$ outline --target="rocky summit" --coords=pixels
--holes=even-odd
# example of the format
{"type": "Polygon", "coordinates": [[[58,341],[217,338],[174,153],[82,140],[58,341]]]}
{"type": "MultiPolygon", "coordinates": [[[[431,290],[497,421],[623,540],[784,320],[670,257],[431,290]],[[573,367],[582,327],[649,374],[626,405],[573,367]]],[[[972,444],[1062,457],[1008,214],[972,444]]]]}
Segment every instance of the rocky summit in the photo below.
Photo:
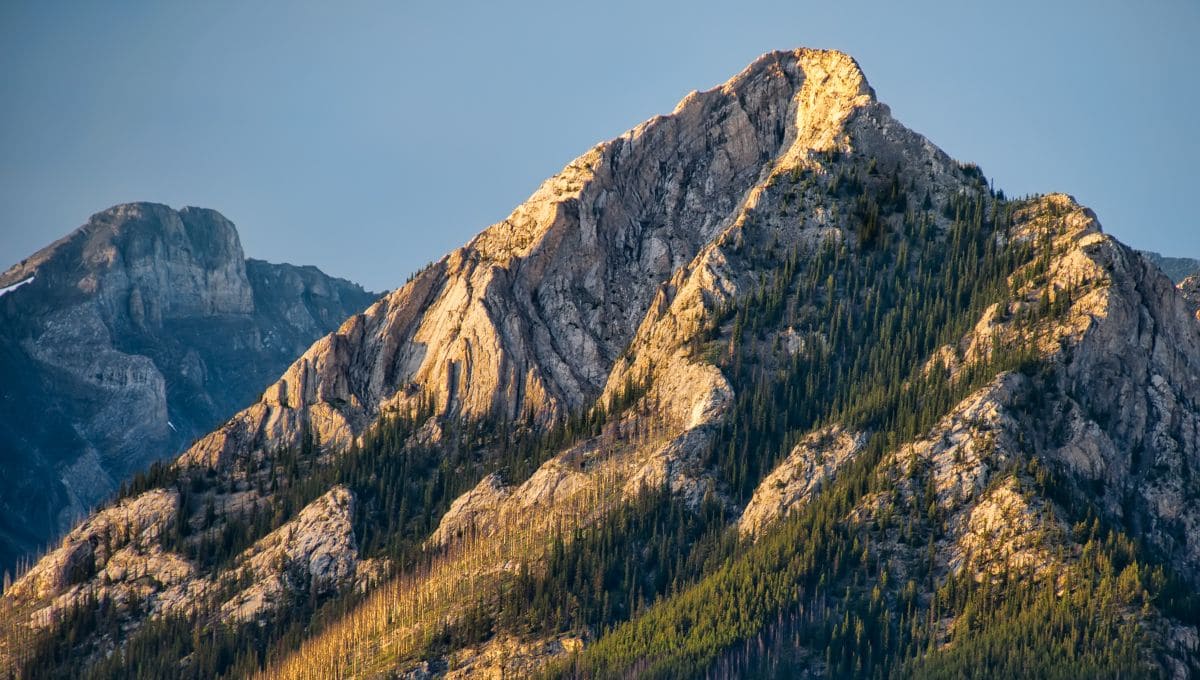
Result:
{"type": "Polygon", "coordinates": [[[316,339],[336,327],[345,316],[365,308],[375,297],[355,285],[313,269],[245,259],[235,226],[215,211],[139,203],[118,206],[97,214],[83,226],[0,275],[0,459],[7,470],[0,485],[0,565],[11,572],[15,562],[65,532],[130,477],[157,460],[168,459],[253,400],[273,378],[316,339]]]}
{"type": "MultiPolygon", "coordinates": [[[[1066,194],[1005,197],[974,164],[956,161],[893,118],[852,58],[834,50],[769,52],[718,88],[689,94],[671,111],[585,152],[510,214],[312,344],[254,402],[190,446],[174,463],[145,472],[15,580],[0,600],[0,660],[17,677],[473,678],[478,677],[1189,677],[1200,672],[1200,305],[1195,278],[1177,286],[1157,265],[1105,233],[1096,215],[1066,194]]],[[[154,324],[172,305],[127,285],[119,304],[154,324]]],[[[224,289],[174,308],[240,309],[247,296],[224,289]]]]}

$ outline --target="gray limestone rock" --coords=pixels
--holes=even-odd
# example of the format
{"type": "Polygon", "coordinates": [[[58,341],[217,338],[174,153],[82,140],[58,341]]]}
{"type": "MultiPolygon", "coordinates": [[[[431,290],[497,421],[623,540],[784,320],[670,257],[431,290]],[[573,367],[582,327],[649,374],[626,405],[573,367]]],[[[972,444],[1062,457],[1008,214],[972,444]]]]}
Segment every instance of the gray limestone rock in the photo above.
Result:
{"type": "Polygon", "coordinates": [[[168,459],[248,403],[312,342],[375,297],[349,282],[330,278],[314,268],[245,260],[235,226],[213,210],[136,203],[117,206],[93,216],[85,225],[0,275],[0,361],[0,460],[7,468],[0,484],[0,570],[12,570],[15,561],[63,532],[133,474],[157,460],[168,459]]]}

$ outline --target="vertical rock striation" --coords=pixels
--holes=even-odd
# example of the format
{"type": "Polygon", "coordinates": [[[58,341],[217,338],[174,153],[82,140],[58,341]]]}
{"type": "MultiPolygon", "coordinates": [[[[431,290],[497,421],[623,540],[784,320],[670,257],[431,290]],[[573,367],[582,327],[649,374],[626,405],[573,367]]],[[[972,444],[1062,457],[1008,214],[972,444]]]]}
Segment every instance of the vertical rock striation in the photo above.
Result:
{"type": "Polygon", "coordinates": [[[0,485],[0,569],[11,569],[16,558],[44,544],[109,495],[125,478],[156,460],[170,457],[253,399],[269,381],[314,340],[374,298],[359,287],[309,268],[246,260],[234,225],[213,210],[134,203],[99,212],[80,228],[0,274],[0,287],[9,289],[0,299],[0,456],[10,472],[0,485]]]}

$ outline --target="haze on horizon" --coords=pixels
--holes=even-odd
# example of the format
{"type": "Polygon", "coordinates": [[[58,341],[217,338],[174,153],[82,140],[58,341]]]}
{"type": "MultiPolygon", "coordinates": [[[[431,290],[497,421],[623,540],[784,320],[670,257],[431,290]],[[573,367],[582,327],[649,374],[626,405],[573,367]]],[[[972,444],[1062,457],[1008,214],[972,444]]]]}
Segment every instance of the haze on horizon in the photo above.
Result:
{"type": "Polygon", "coordinates": [[[1097,212],[1106,229],[1131,245],[1177,256],[1200,256],[1193,200],[1200,132],[1191,120],[1200,103],[1199,3],[1177,0],[1135,6],[1114,1],[979,5],[975,3],[764,3],[739,14],[731,3],[671,2],[648,7],[623,0],[580,7],[530,1],[517,8],[486,3],[261,3],[154,4],[32,3],[0,6],[0,268],[5,268],[83,223],[89,215],[117,203],[141,200],[215,208],[237,223],[248,256],[315,266],[378,290],[400,286],[411,271],[462,243],[506,214],[573,157],[656,114],[668,113],[687,92],[719,84],[764,52],[801,46],[837,48],[853,55],[897,118],[961,160],[977,162],[1006,194],[1067,191],[1097,212]]]}

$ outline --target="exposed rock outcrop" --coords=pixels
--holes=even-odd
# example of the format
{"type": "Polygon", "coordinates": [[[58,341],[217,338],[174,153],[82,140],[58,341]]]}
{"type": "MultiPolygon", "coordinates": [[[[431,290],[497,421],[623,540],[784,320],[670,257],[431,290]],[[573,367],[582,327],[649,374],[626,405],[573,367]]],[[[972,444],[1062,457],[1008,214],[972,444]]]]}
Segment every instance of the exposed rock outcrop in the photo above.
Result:
{"type": "MultiPolygon", "coordinates": [[[[436,475],[477,474],[428,535],[402,535],[427,558],[374,589],[352,611],[269,669],[281,677],[395,674],[419,677],[529,673],[574,648],[576,632],[531,642],[498,635],[448,651],[429,645],[450,629],[475,626],[516,586],[535,588],[549,554],[652,488],[668,492],[688,506],[732,518],[752,485],[762,479],[736,523],[744,548],[787,551],[762,538],[853,471],[857,489],[820,508],[825,554],[879,570],[872,611],[901,602],[895,585],[906,582],[908,608],[926,607],[951,580],[1060,574],[1079,557],[1060,498],[1032,493],[1049,470],[1113,524],[1136,536],[1190,583],[1200,583],[1200,513],[1194,472],[1200,461],[1200,341],[1192,283],[1177,289],[1155,266],[1102,232],[1094,214],[1061,193],[1008,203],[992,193],[977,167],[959,164],[890,117],[852,59],[835,51],[799,50],[766,55],[720,88],[687,96],[674,110],[590,151],[545,183],[509,216],[314,344],[252,405],[186,451],[173,471],[212,495],[216,525],[279,499],[279,487],[318,478],[338,461],[387,413],[420,413],[428,419],[389,445],[388,454],[442,446],[456,454],[436,475]],[[980,241],[948,255],[973,260],[992,247],[1021,249],[1021,267],[954,323],[956,339],[927,328],[919,356],[895,357],[911,380],[869,387],[870,407],[838,405],[804,429],[835,421],[854,424],[778,435],[791,449],[773,471],[757,470],[743,492],[712,461],[739,451],[731,430],[760,426],[730,419],[747,402],[764,422],[785,390],[773,391],[802,356],[851,363],[835,333],[858,327],[851,317],[887,314],[886,284],[870,267],[961,236],[954,213],[974,203],[980,241]],[[517,476],[491,458],[494,431],[541,432],[569,413],[585,416],[517,476]],[[835,305],[836,274],[855,281],[875,305],[835,305]],[[960,392],[890,396],[883,394],[942,379],[960,392]],[[789,294],[790,269],[812,275],[812,300],[789,294]],[[997,376],[989,361],[1018,346],[1024,353],[997,376]],[[935,408],[928,420],[872,408],[883,402],[899,410],[935,408]],[[873,430],[890,419],[922,423],[917,430],[873,430]],[[850,266],[804,272],[824,254],[850,266]],[[889,194],[889,209],[870,204],[889,194]]],[[[368,586],[382,569],[359,562],[353,531],[354,498],[339,485],[232,560],[227,577],[189,572],[153,540],[123,539],[98,562],[86,523],[4,597],[14,627],[63,598],[115,582],[128,589],[131,564],[153,561],[168,586],[138,596],[156,603],[200,602],[203,616],[251,622],[288,597],[368,586]]],[[[849,639],[850,612],[836,609],[865,583],[840,583],[771,583],[772,592],[808,591],[807,622],[829,614],[849,639]]],[[[1195,628],[1150,607],[1134,616],[1173,648],[1163,667],[1195,668],[1195,628]]],[[[153,323],[155,307],[141,294],[133,317],[153,323]]],[[[297,305],[280,305],[278,317],[304,316],[297,305]]],[[[888,275],[921,277],[904,263],[888,275]]],[[[828,380],[842,380],[849,367],[839,364],[828,380]]],[[[195,512],[181,518],[202,532],[195,512]]]]}
{"type": "MultiPolygon", "coordinates": [[[[355,498],[347,488],[338,485],[299,511],[296,516],[237,555],[221,573],[205,573],[186,557],[163,546],[163,538],[180,518],[180,494],[174,490],[153,490],[101,511],[64,537],[60,545],[11,586],[1,607],[5,616],[26,616],[32,628],[51,628],[80,608],[103,607],[121,617],[126,635],[148,621],[170,614],[215,617],[224,622],[263,622],[280,609],[312,601],[353,587],[362,575],[364,584],[378,579],[378,573],[359,574],[360,559],[352,524],[355,498]],[[24,606],[18,615],[13,603],[24,606]]],[[[90,641],[99,654],[120,646],[122,640],[105,637],[90,641]]],[[[5,655],[15,650],[0,649],[5,655]]],[[[366,565],[365,573],[376,565],[366,565]]]]}
{"type": "Polygon", "coordinates": [[[278,607],[285,606],[289,597],[315,597],[339,590],[354,582],[357,572],[358,552],[351,522],[353,511],[354,495],[343,486],[337,486],[299,512],[295,518],[262,539],[234,561],[232,580],[249,582],[249,586],[221,604],[221,614],[237,620],[253,620],[278,607]]]}
{"type": "Polygon", "coordinates": [[[738,521],[738,530],[744,534],[754,533],[813,497],[834,475],[862,449],[866,439],[862,433],[850,433],[839,427],[831,427],[811,434],[795,446],[789,454],[761,483],[738,521]]]}
{"type": "Polygon", "coordinates": [[[558,660],[583,648],[583,639],[571,636],[560,636],[544,640],[524,641],[508,636],[494,639],[482,645],[457,651],[448,658],[423,663],[400,674],[406,680],[440,677],[449,680],[499,680],[516,677],[531,677],[552,661],[558,660]]]}
{"type": "Polygon", "coordinates": [[[153,490],[137,497],[125,500],[96,514],[64,537],[60,545],[15,583],[6,595],[12,599],[42,605],[30,616],[35,625],[51,626],[66,612],[92,599],[109,601],[123,608],[135,600],[141,601],[165,588],[179,584],[194,576],[194,567],[184,560],[163,550],[158,539],[175,519],[179,497],[173,490],[153,490]]]}
{"type": "Polygon", "coordinates": [[[1199,320],[1200,318],[1200,275],[1194,275],[1188,277],[1179,283],[1178,287],[1185,300],[1192,308],[1195,312],[1199,320]]]}
{"type": "Polygon", "coordinates": [[[117,206],[92,217],[87,224],[0,275],[0,344],[0,448],[9,471],[0,487],[0,570],[11,570],[16,558],[45,543],[114,491],[120,483],[155,460],[166,459],[248,403],[307,346],[374,298],[357,286],[325,275],[316,269],[245,260],[235,226],[215,211],[193,208],[176,211],[161,205],[138,203],[117,206]]]}
{"type": "Polygon", "coordinates": [[[1190,277],[1200,274],[1200,260],[1190,258],[1165,256],[1157,252],[1139,251],[1140,254],[1162,270],[1170,279],[1178,283],[1190,277]]]}
{"type": "MultiPolygon", "coordinates": [[[[382,408],[407,408],[421,398],[432,398],[444,412],[473,417],[530,415],[543,420],[590,404],[612,383],[613,367],[641,327],[656,328],[646,315],[665,316],[673,300],[687,273],[708,269],[709,264],[690,264],[704,246],[744,216],[771,174],[806,159],[810,153],[844,144],[848,126],[864,106],[871,113],[864,126],[891,125],[852,58],[834,51],[802,50],[768,54],[719,88],[685,97],[670,116],[657,117],[591,150],[544,184],[507,218],[435,264],[306,352],[256,404],[193,448],[184,459],[191,464],[217,465],[258,448],[297,441],[306,424],[325,442],[346,443],[371,423],[382,408]]],[[[950,160],[918,136],[904,131],[922,153],[935,154],[938,168],[953,169],[950,160]]],[[[697,377],[705,385],[720,376],[697,377]]]]}

